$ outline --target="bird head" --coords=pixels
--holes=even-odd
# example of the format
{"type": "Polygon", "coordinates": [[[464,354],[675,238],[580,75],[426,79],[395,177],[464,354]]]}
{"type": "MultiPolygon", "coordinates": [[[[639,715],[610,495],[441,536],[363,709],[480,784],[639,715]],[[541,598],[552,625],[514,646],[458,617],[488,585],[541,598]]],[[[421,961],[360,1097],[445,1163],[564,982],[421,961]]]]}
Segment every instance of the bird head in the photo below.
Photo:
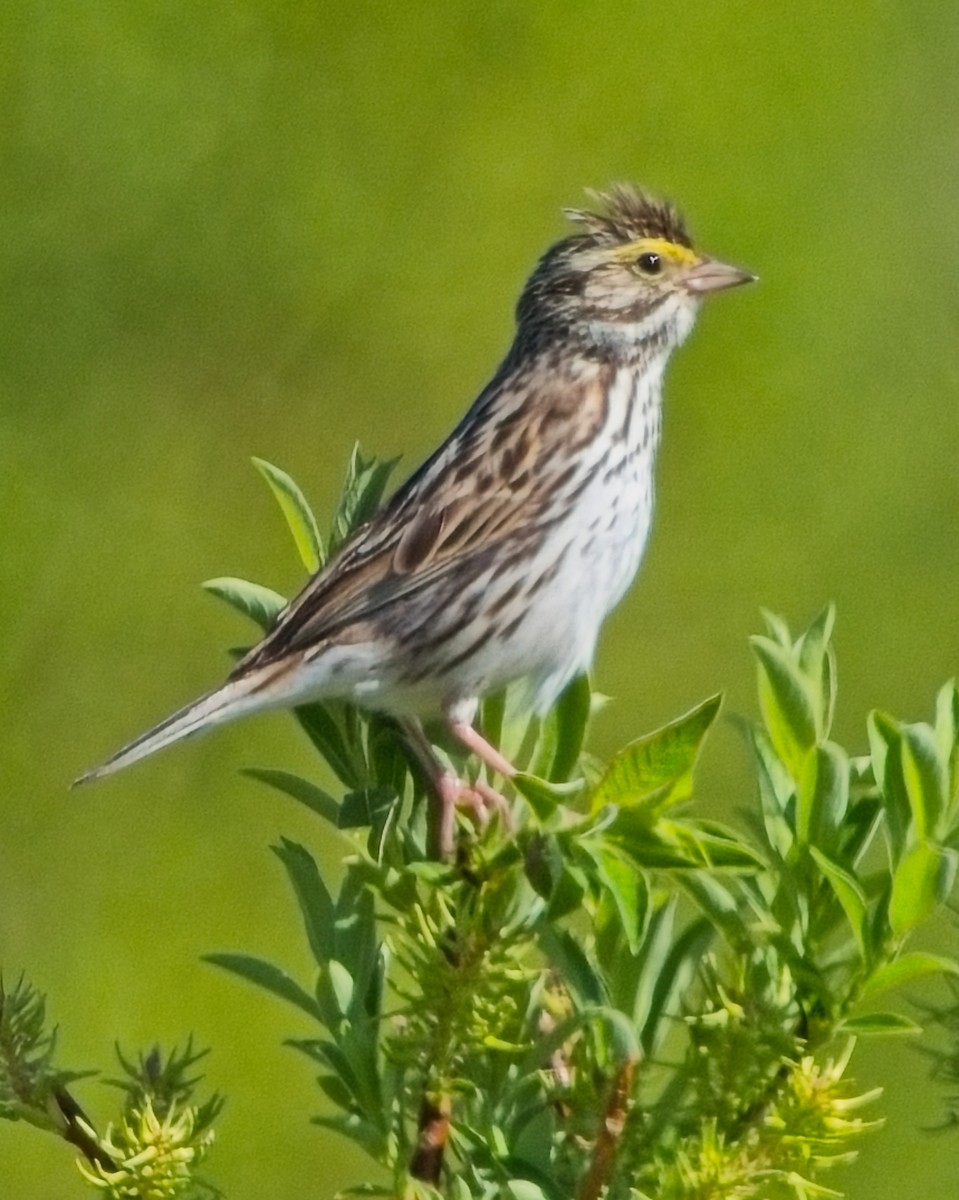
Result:
{"type": "Polygon", "coordinates": [[[667,353],[687,336],[704,297],[755,279],[751,273],[696,251],[682,217],[673,206],[655,199],[631,185],[617,183],[607,193],[590,193],[601,211],[566,210],[566,214],[581,230],[553,245],[540,260],[522,293],[516,313],[521,332],[539,342],[545,336],[571,338],[587,349],[591,345],[628,358],[654,345],[667,353]]]}

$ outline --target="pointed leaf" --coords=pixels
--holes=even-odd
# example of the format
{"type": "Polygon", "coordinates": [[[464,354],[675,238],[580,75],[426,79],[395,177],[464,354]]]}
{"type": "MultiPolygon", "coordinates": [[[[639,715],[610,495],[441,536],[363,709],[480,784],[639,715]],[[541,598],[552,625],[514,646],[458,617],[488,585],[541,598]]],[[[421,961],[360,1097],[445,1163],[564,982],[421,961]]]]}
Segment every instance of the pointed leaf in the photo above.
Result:
{"type": "Polygon", "coordinates": [[[849,762],[845,751],[833,742],[824,742],[807,752],[805,763],[799,782],[796,813],[796,832],[799,842],[815,844],[828,851],[833,848],[846,813],[849,793],[849,762]]]}
{"type": "Polygon", "coordinates": [[[608,840],[632,858],[640,869],[700,867],[704,864],[699,848],[681,844],[677,838],[670,836],[670,829],[662,819],[654,825],[643,810],[636,808],[627,808],[619,810],[607,833],[608,840]]]}
{"type": "Polygon", "coordinates": [[[212,953],[203,956],[203,960],[231,972],[295,1005],[315,1019],[319,1019],[319,1012],[315,999],[282,970],[270,963],[250,955],[235,953],[212,953]]]}
{"type": "Polygon", "coordinates": [[[730,945],[736,948],[742,947],[748,940],[745,923],[736,900],[728,889],[715,877],[708,872],[695,870],[684,873],[678,877],[678,884],[694,901],[711,924],[723,935],[730,945]]]}
{"type": "Polygon", "coordinates": [[[953,959],[925,952],[909,952],[879,967],[865,982],[861,994],[864,999],[904,985],[934,974],[959,975],[959,964],[953,959]]]}
{"type": "Polygon", "coordinates": [[[507,702],[507,693],[504,688],[485,697],[482,704],[482,731],[487,741],[495,747],[503,747],[503,733],[507,702]]]}
{"type": "Polygon", "coordinates": [[[814,702],[810,685],[790,652],[768,638],[755,636],[749,640],[759,663],[759,697],[763,719],[776,752],[789,769],[794,778],[799,778],[806,752],[817,742],[817,732],[814,702]]]}
{"type": "Polygon", "coordinates": [[[363,781],[341,728],[328,705],[318,702],[297,706],[294,714],[312,743],[323,756],[340,781],[350,788],[358,788],[363,781]]]}
{"type": "Polygon", "coordinates": [[[950,895],[956,875],[957,852],[922,841],[904,854],[895,870],[889,909],[889,921],[894,933],[901,937],[925,920],[950,895]]]}
{"type": "Polygon", "coordinates": [[[320,877],[315,861],[305,847],[283,837],[280,844],[272,848],[285,867],[294,889],[311,949],[317,964],[324,965],[333,957],[334,907],[331,895],[320,877]]]}
{"type": "Polygon", "coordinates": [[[898,722],[882,712],[875,710],[869,714],[867,724],[874,775],[881,788],[887,827],[893,850],[893,857],[898,860],[905,847],[911,821],[911,809],[903,778],[902,763],[902,735],[898,722]]]}
{"type": "Polygon", "coordinates": [[[928,725],[915,724],[902,727],[902,765],[903,779],[916,833],[920,839],[936,837],[947,809],[949,784],[946,762],[941,759],[933,730],[928,725]]]}
{"type": "Polygon", "coordinates": [[[389,477],[398,460],[379,462],[373,457],[366,459],[357,442],[352,453],[342,494],[334,516],[330,538],[330,554],[348,539],[354,530],[369,520],[379,505],[389,477]]]}
{"type": "Polygon", "coordinates": [[[566,781],[576,768],[584,742],[590,716],[592,695],[589,679],[586,675],[579,675],[567,686],[554,706],[552,715],[556,728],[556,749],[547,773],[548,780],[555,782],[566,781]]]}
{"type": "Polygon", "coordinates": [[[674,940],[675,922],[678,903],[676,896],[672,896],[651,914],[643,943],[640,965],[641,969],[635,980],[635,986],[628,1015],[637,1033],[642,1037],[647,1028],[647,1023],[652,1011],[660,974],[668,960],[674,940]]]}
{"type": "Polygon", "coordinates": [[[331,959],[327,964],[323,976],[328,983],[335,1001],[337,1011],[342,1015],[348,1014],[354,997],[354,982],[350,973],[344,965],[335,959],[331,959]]]}
{"type": "Polygon", "coordinates": [[[340,809],[339,824],[342,829],[362,828],[380,825],[387,814],[395,805],[398,799],[396,792],[391,787],[368,787],[349,792],[345,795],[340,809]]]}
{"type": "Polygon", "coordinates": [[[645,880],[635,865],[610,848],[603,845],[593,843],[591,839],[584,839],[582,847],[594,861],[599,878],[615,905],[631,953],[637,953],[649,906],[649,895],[645,880]]]}
{"type": "Polygon", "coordinates": [[[701,960],[713,939],[713,930],[706,918],[700,918],[687,926],[672,945],[661,967],[655,974],[655,981],[642,1028],[642,1047],[648,1057],[655,1055],[666,1032],[667,1019],[675,1016],[675,1002],[685,994],[690,982],[701,968],[701,960]]]}
{"type": "Polygon", "coordinates": [[[594,813],[610,802],[623,807],[640,806],[656,813],[690,795],[692,770],[704,739],[719,711],[722,701],[721,695],[714,695],[675,721],[632,743],[613,758],[593,794],[591,808],[594,813]]]}
{"type": "Polygon", "coordinates": [[[257,780],[297,800],[314,812],[323,817],[335,827],[339,825],[340,806],[332,796],[308,780],[284,770],[264,768],[246,768],[240,772],[246,776],[257,780]]]}
{"type": "Polygon", "coordinates": [[[282,595],[264,586],[233,577],[221,577],[205,581],[202,585],[203,589],[223,600],[237,611],[250,618],[265,631],[272,629],[281,611],[286,607],[287,601],[282,595]]]}
{"type": "Polygon", "coordinates": [[[857,1035],[915,1035],[922,1032],[921,1027],[906,1017],[893,1012],[879,1012],[845,1019],[836,1032],[857,1035]]]}
{"type": "Polygon", "coordinates": [[[539,939],[545,954],[581,1007],[598,1006],[606,1002],[602,982],[577,941],[568,931],[544,923],[539,926],[539,939]]]}
{"type": "Polygon", "coordinates": [[[735,871],[755,872],[766,865],[761,855],[737,832],[715,821],[701,821],[694,823],[676,823],[666,820],[661,820],[658,827],[666,837],[671,834],[677,845],[684,849],[690,862],[696,866],[735,871]]]}
{"type": "Polygon", "coordinates": [[[290,530],[302,562],[312,576],[323,563],[324,557],[322,542],[314,516],[301,490],[289,475],[264,460],[253,457],[253,463],[266,480],[277,501],[290,530]]]}
{"type": "Polygon", "coordinates": [[[566,800],[580,793],[585,785],[583,779],[564,783],[553,783],[519,771],[511,777],[510,781],[519,793],[526,799],[541,822],[547,821],[566,800]]]}
{"type": "Polygon", "coordinates": [[[765,730],[757,725],[749,729],[748,736],[756,757],[759,791],[764,831],[770,848],[783,860],[787,857],[795,839],[795,828],[796,787],[795,783],[775,751],[765,730]]]}
{"type": "Polygon", "coordinates": [[[799,652],[799,666],[809,682],[815,702],[814,708],[819,739],[828,737],[834,686],[831,678],[830,643],[835,617],[835,609],[831,604],[819,614],[799,640],[797,644],[799,652]]]}
{"type": "Polygon", "coordinates": [[[781,616],[763,608],[760,613],[766,626],[769,637],[780,646],[787,650],[791,650],[793,643],[792,637],[787,624],[781,616]]]}
{"type": "Polygon", "coordinates": [[[810,852],[828,881],[848,920],[863,959],[867,961],[869,938],[867,923],[867,907],[865,894],[858,880],[848,871],[815,846],[809,846],[810,852]]]}

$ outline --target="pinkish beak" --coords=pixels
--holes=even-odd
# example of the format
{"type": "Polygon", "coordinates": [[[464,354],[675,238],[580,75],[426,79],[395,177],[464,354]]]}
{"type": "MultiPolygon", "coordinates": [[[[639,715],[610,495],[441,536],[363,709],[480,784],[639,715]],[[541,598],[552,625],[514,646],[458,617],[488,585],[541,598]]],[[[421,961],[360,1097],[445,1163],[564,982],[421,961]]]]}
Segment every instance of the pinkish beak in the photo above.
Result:
{"type": "Polygon", "coordinates": [[[708,257],[703,257],[683,274],[682,283],[693,294],[700,295],[730,288],[756,280],[757,276],[748,271],[708,257]]]}

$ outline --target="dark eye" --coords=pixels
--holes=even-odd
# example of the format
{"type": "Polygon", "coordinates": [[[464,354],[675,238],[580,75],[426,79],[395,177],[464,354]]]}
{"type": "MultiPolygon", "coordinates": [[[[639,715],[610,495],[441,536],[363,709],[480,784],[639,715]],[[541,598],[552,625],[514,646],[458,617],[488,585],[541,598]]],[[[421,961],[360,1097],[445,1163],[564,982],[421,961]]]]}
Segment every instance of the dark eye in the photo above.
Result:
{"type": "Polygon", "coordinates": [[[659,254],[650,252],[646,252],[638,256],[636,261],[638,267],[642,273],[652,276],[660,273],[662,269],[662,262],[659,254]]]}

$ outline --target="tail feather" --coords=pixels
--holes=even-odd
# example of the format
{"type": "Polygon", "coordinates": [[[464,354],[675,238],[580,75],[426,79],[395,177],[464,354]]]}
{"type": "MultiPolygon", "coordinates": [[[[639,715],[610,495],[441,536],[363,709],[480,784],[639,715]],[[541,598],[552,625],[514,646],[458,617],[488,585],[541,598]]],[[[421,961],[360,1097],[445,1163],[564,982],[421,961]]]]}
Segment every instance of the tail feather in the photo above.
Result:
{"type": "Polygon", "coordinates": [[[231,680],[183,707],[123,747],[103,763],[79,776],[73,783],[74,787],[114,773],[146,757],[179,741],[235,719],[251,711],[271,707],[277,702],[263,692],[264,676],[273,672],[254,671],[250,675],[231,680]]]}

